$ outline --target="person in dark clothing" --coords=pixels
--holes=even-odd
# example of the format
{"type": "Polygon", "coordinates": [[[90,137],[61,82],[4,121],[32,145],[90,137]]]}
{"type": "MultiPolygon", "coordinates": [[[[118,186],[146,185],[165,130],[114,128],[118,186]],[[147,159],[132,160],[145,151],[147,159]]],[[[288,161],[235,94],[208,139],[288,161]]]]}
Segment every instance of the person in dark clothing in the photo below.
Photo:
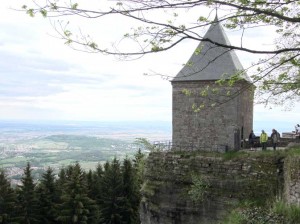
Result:
{"type": "Polygon", "coordinates": [[[256,137],[253,131],[252,129],[249,135],[249,139],[248,137],[249,141],[249,143],[251,148],[250,149],[252,152],[254,149],[254,141],[256,137]]]}
{"type": "Polygon", "coordinates": [[[278,130],[272,129],[271,140],[272,140],[273,150],[275,151],[277,146],[277,142],[278,143],[280,139],[280,134],[276,131],[278,130]]]}

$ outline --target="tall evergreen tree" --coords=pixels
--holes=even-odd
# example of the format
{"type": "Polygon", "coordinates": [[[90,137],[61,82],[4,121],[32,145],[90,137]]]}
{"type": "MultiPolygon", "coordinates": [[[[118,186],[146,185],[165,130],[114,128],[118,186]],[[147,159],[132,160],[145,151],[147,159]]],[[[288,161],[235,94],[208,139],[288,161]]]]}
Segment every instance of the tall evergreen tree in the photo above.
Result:
{"type": "Polygon", "coordinates": [[[137,153],[135,155],[133,161],[133,166],[135,170],[137,181],[141,188],[141,186],[143,182],[144,176],[143,178],[145,166],[145,161],[146,157],[144,153],[141,152],[141,149],[139,149],[137,153]]]}
{"type": "Polygon", "coordinates": [[[101,185],[103,192],[100,210],[101,214],[101,223],[106,224],[108,223],[113,224],[118,224],[122,223],[122,215],[124,208],[123,186],[121,185],[123,184],[121,171],[121,167],[119,162],[115,157],[114,160],[110,163],[107,162],[104,167],[105,169],[103,177],[101,183],[101,185]]]}
{"type": "Polygon", "coordinates": [[[16,200],[16,195],[14,191],[11,187],[10,182],[7,178],[6,174],[5,174],[4,170],[0,169],[0,224],[10,224],[15,223],[14,217],[16,217],[15,211],[17,207],[16,200]]]}
{"type": "Polygon", "coordinates": [[[109,170],[111,165],[107,160],[106,163],[104,165],[104,173],[103,174],[109,170]]]}
{"type": "Polygon", "coordinates": [[[68,176],[65,183],[63,187],[63,193],[61,197],[62,202],[59,213],[58,219],[61,223],[70,224],[94,224],[98,223],[98,208],[93,200],[88,197],[87,194],[86,177],[78,162],[74,166],[70,166],[66,171],[67,171],[68,176]]]}
{"type": "Polygon", "coordinates": [[[40,214],[39,216],[40,211],[38,209],[38,201],[36,196],[35,187],[35,186],[31,172],[31,167],[29,162],[28,162],[21,180],[22,183],[23,184],[19,186],[18,195],[19,200],[20,204],[20,211],[21,217],[20,224],[29,224],[40,223],[40,214]]]}
{"type": "Polygon", "coordinates": [[[123,162],[122,170],[123,180],[123,193],[125,204],[122,216],[123,223],[127,223],[134,224],[140,223],[139,218],[139,214],[138,212],[140,200],[140,194],[139,189],[140,189],[136,173],[134,169],[131,161],[127,157],[123,162]]]}
{"type": "Polygon", "coordinates": [[[92,175],[93,181],[93,187],[92,185],[90,194],[93,195],[93,199],[96,200],[97,203],[100,207],[101,201],[101,200],[103,192],[101,183],[102,179],[104,173],[102,165],[99,163],[96,168],[96,172],[95,170],[92,175]]]}
{"type": "Polygon", "coordinates": [[[55,183],[55,175],[52,168],[48,167],[46,171],[42,176],[42,178],[37,190],[38,194],[40,209],[40,213],[42,217],[41,222],[45,224],[52,223],[57,223],[56,219],[57,217],[57,208],[59,200],[58,196],[59,197],[56,184],[55,183]]]}
{"type": "Polygon", "coordinates": [[[98,163],[96,168],[96,172],[95,173],[98,178],[101,178],[102,177],[104,173],[102,165],[99,163],[98,163]]]}
{"type": "Polygon", "coordinates": [[[55,183],[57,191],[58,197],[60,199],[62,195],[62,191],[67,179],[66,175],[66,171],[65,168],[61,168],[58,174],[58,178],[56,182],[55,183]]]}
{"type": "Polygon", "coordinates": [[[93,198],[94,198],[95,194],[95,191],[94,191],[96,184],[95,176],[92,170],[89,170],[89,171],[86,176],[87,189],[87,193],[88,197],[93,198]]]}

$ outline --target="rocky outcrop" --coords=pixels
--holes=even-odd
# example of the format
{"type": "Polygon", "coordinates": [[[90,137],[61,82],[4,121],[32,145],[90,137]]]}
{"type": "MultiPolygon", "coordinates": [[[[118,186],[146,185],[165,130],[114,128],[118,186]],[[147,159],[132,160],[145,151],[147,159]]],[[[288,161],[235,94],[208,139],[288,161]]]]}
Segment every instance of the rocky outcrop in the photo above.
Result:
{"type": "Polygon", "coordinates": [[[207,154],[192,152],[154,152],[149,155],[146,166],[145,181],[142,191],[143,197],[141,205],[141,220],[143,224],[166,224],[171,223],[177,224],[186,223],[191,224],[208,223],[216,223],[221,220],[234,207],[240,203],[249,200],[264,201],[273,198],[277,195],[281,195],[284,187],[284,158],[278,154],[263,154],[247,156],[247,154],[240,154],[240,156],[235,158],[228,158],[223,154],[207,154]],[[197,185],[192,178],[196,176],[201,181],[202,185],[197,185]],[[202,198],[198,198],[196,193],[190,194],[195,189],[201,192],[202,198]]]}

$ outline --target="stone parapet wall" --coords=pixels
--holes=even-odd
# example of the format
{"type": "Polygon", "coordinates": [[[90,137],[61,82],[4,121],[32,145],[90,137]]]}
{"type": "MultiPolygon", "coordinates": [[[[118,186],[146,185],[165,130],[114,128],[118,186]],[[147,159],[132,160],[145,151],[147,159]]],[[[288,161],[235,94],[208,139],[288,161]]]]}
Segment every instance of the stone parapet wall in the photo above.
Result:
{"type": "Polygon", "coordinates": [[[288,204],[294,204],[300,206],[300,156],[296,156],[294,157],[290,156],[285,159],[284,171],[285,175],[284,176],[285,181],[284,188],[285,186],[284,197],[288,204]]]}
{"type": "Polygon", "coordinates": [[[193,224],[204,223],[216,223],[224,217],[232,207],[243,201],[252,200],[266,200],[274,197],[283,191],[283,158],[277,155],[265,155],[229,159],[217,154],[213,155],[193,152],[178,153],[174,152],[156,152],[150,154],[146,164],[145,183],[142,189],[143,197],[141,207],[141,219],[143,224],[163,224],[174,223],[178,224],[185,223],[193,224]],[[197,175],[203,180],[207,187],[202,201],[195,202],[188,193],[192,185],[192,175],[197,175]]]}

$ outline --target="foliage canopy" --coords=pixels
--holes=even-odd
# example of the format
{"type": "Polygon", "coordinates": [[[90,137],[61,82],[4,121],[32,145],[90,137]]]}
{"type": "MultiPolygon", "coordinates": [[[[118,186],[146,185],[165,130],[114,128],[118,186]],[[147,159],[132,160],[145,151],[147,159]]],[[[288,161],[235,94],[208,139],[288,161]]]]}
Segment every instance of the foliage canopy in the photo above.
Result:
{"type": "Polygon", "coordinates": [[[214,10],[218,12],[218,22],[222,23],[225,28],[239,32],[240,41],[230,45],[222,45],[214,43],[223,47],[251,54],[257,55],[250,66],[244,69],[251,75],[253,83],[258,87],[256,92],[261,93],[259,103],[281,103],[299,99],[300,91],[300,43],[299,39],[300,11],[300,2],[296,0],[179,0],[167,1],[147,0],[139,1],[133,0],[111,1],[96,1],[89,4],[80,0],[67,2],[58,0],[45,0],[44,3],[33,1],[33,5],[24,5],[23,8],[31,17],[40,14],[44,17],[57,17],[69,20],[71,15],[84,19],[105,20],[107,16],[111,19],[120,16],[134,26],[130,31],[120,36],[121,41],[109,49],[101,39],[96,41],[89,35],[85,35],[81,30],[77,32],[73,30],[68,21],[61,20],[57,21],[52,20],[54,28],[65,43],[77,49],[91,52],[115,55],[122,59],[137,58],[152,53],[166,51],[176,46],[185,40],[214,42],[209,39],[205,39],[201,34],[203,29],[214,23],[214,10]],[[275,31],[267,44],[267,49],[255,44],[249,43],[248,38],[255,42],[259,42],[259,32],[271,33],[275,31]],[[130,48],[121,46],[122,41],[130,48]]]}

